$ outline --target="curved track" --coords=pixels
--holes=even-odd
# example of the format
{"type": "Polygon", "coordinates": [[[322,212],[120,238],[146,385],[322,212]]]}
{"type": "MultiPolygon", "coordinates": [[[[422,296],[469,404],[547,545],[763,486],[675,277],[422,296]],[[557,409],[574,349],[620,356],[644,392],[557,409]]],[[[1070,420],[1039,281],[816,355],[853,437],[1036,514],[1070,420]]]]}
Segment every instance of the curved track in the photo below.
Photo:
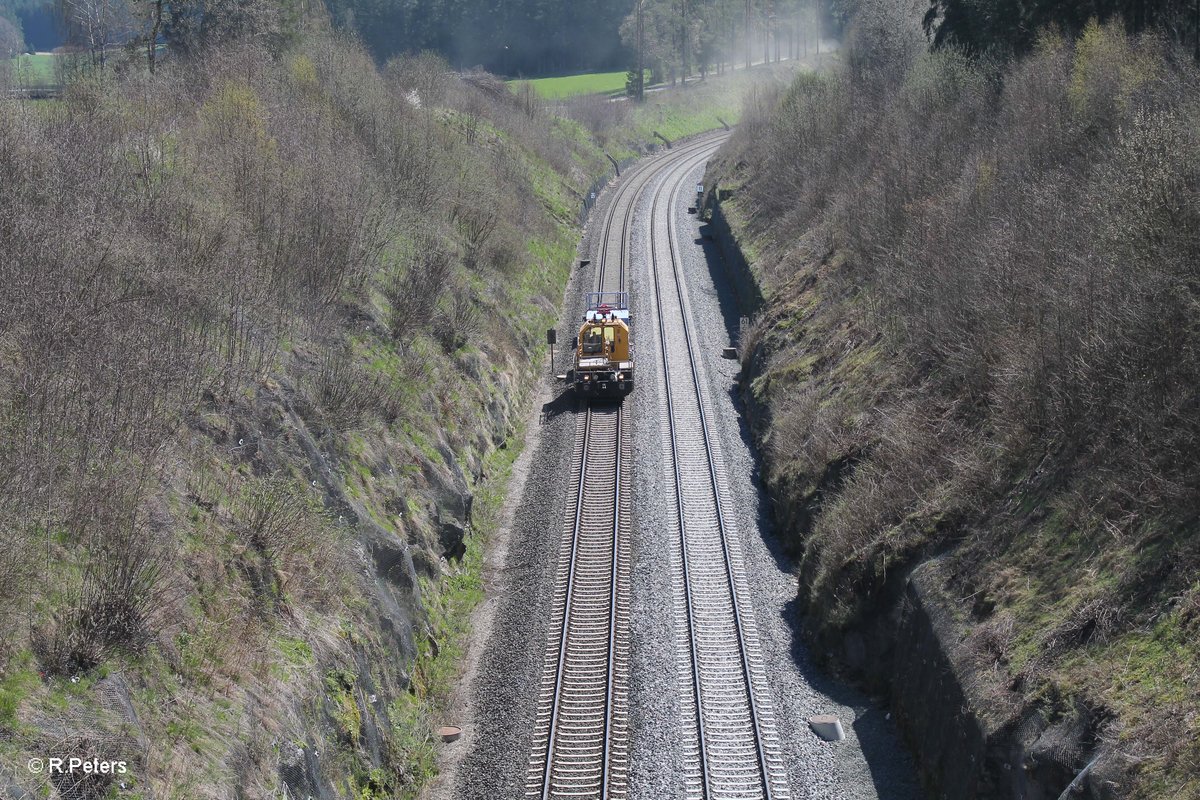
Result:
{"type": "Polygon", "coordinates": [[[651,211],[650,263],[659,340],[658,352],[665,402],[676,510],[678,556],[675,566],[677,608],[683,623],[677,645],[682,660],[690,669],[684,724],[696,746],[687,750],[686,791],[688,798],[765,798],[779,800],[788,797],[786,769],[780,754],[736,529],[725,512],[724,497],[728,495],[716,437],[710,427],[714,417],[693,333],[687,287],[681,275],[676,221],[677,199],[688,174],[705,159],[697,157],[675,168],[658,186],[651,211]]]}
{"type": "MultiPolygon", "coordinates": [[[[630,562],[629,509],[631,471],[627,462],[629,426],[621,405],[595,404],[579,413],[571,484],[574,502],[565,522],[552,613],[552,634],[547,641],[532,752],[527,772],[526,797],[620,799],[628,795],[628,691],[630,562]]],[[[719,135],[688,144],[640,165],[626,174],[604,216],[595,280],[598,291],[626,291],[632,227],[641,196],[654,180],[666,174],[685,174],[712,155],[725,137],[719,135]]],[[[722,768],[714,770],[700,797],[752,796],[725,793],[722,768]]],[[[709,695],[700,694],[705,708],[709,710],[709,695]]],[[[735,752],[718,744],[716,753],[735,752]]],[[[717,631],[696,628],[703,635],[717,631]]]]}
{"type": "MultiPolygon", "coordinates": [[[[630,564],[628,527],[631,474],[623,457],[628,451],[626,413],[620,405],[596,405],[579,414],[572,479],[573,511],[568,515],[556,582],[552,634],[547,643],[532,753],[527,767],[527,797],[618,798],[628,795],[628,607],[630,564]]],[[[689,144],[627,172],[604,216],[596,283],[598,291],[624,291],[631,226],[642,191],[657,174],[698,150],[712,147],[710,142],[689,144]]]]}
{"type": "Polygon", "coordinates": [[[605,213],[597,270],[597,291],[626,291],[628,264],[634,214],[644,190],[654,179],[681,162],[700,152],[707,153],[706,158],[727,138],[728,134],[718,134],[681,145],[655,158],[648,159],[627,171],[605,213]],[[618,216],[621,224],[617,228],[618,216]]]}

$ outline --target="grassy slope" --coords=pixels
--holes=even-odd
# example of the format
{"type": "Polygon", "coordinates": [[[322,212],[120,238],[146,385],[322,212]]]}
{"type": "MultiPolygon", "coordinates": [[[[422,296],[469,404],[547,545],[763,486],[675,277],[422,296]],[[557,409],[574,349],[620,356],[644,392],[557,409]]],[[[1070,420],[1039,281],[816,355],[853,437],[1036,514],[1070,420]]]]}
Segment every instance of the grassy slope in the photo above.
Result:
{"type": "MultiPolygon", "coordinates": [[[[1,755],[11,765],[45,752],[55,724],[66,724],[87,741],[102,742],[127,727],[117,714],[99,707],[97,689],[111,675],[131,686],[141,734],[155,746],[144,752],[130,741],[116,749],[132,763],[132,798],[141,785],[168,799],[279,791],[274,762],[286,757],[272,737],[322,751],[325,774],[341,797],[411,797],[432,768],[432,727],[455,665],[466,612],[478,599],[478,559],[520,439],[513,425],[540,346],[534,333],[552,322],[574,251],[573,215],[552,216],[574,190],[573,178],[545,160],[545,151],[519,142],[510,151],[524,169],[546,176],[536,226],[516,233],[529,247],[516,255],[504,292],[486,295],[488,320],[500,320],[506,308],[523,308],[521,325],[504,327],[505,334],[468,342],[449,353],[431,330],[419,331],[401,347],[376,326],[363,335],[336,313],[319,336],[293,334],[278,342],[277,356],[260,379],[204,404],[192,423],[164,449],[172,467],[150,498],[174,523],[172,536],[161,543],[171,562],[168,606],[148,647],[110,652],[96,667],[63,674],[42,669],[30,647],[8,631],[0,693],[1,755]],[[363,581],[348,510],[324,507],[330,493],[353,507],[355,515],[423,558],[415,662],[409,663],[377,619],[374,582],[363,581]],[[460,468],[480,497],[476,531],[461,562],[439,561],[437,495],[429,481],[449,479],[460,468]],[[265,557],[245,538],[262,508],[284,509],[288,520],[282,544],[265,557]],[[350,355],[331,385],[308,383],[315,368],[347,344],[350,355]],[[308,438],[326,454],[333,470],[328,488],[299,444],[308,438]],[[363,387],[363,397],[334,401],[338,383],[363,387]],[[367,736],[374,729],[382,736],[383,756],[369,752],[367,736]],[[508,418],[488,419],[484,409],[500,401],[508,418]],[[239,746],[247,763],[234,770],[225,763],[239,746]],[[389,706],[384,712],[366,698],[376,694],[389,706]],[[381,417],[385,405],[395,419],[381,417]]],[[[210,95],[200,115],[232,96],[261,130],[276,133],[274,115],[255,90],[239,87],[210,95]]],[[[87,556],[64,539],[47,585],[73,585],[87,556]]],[[[287,68],[319,96],[317,111],[333,105],[335,88],[300,55],[287,68]]],[[[469,158],[487,160],[493,141],[465,142],[450,115],[438,135],[469,158]]],[[[342,298],[368,319],[388,320],[387,304],[374,292],[342,298]]],[[[116,87],[101,102],[122,114],[136,108],[116,87]]],[[[61,598],[52,590],[33,599],[38,610],[52,611],[61,598]]],[[[177,136],[191,141],[198,131],[184,122],[177,136]]],[[[368,70],[368,61],[351,59],[347,70],[368,70]]],[[[284,329],[305,331],[304,319],[293,319],[284,329]]],[[[393,242],[404,242],[406,230],[387,231],[393,242]]],[[[21,105],[0,109],[17,116],[21,105]]],[[[363,75],[377,90],[378,77],[363,75]]]]}
{"type": "Polygon", "coordinates": [[[532,79],[522,79],[507,81],[508,85],[515,90],[527,84],[542,98],[554,100],[581,95],[623,93],[626,85],[627,73],[623,71],[603,73],[591,73],[567,76],[532,79]]]}

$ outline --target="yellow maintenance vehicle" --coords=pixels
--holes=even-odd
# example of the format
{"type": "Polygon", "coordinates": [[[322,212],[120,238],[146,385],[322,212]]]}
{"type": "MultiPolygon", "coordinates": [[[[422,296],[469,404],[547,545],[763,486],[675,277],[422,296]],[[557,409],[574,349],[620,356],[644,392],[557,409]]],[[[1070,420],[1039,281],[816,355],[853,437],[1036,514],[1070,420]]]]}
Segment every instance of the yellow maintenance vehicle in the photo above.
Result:
{"type": "Polygon", "coordinates": [[[628,292],[593,292],[586,295],[586,309],[579,333],[573,343],[576,363],[567,380],[579,394],[592,397],[623,397],[631,392],[634,386],[634,361],[632,355],[630,336],[628,292]]]}

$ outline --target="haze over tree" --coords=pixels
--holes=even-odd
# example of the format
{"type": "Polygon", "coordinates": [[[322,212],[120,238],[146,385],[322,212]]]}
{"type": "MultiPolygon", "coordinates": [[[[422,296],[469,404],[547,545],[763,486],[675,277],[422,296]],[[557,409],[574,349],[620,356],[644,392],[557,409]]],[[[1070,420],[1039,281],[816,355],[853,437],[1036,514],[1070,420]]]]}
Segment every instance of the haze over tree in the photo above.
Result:
{"type": "Polygon", "coordinates": [[[819,20],[824,19],[826,32],[837,25],[837,7],[827,4],[823,10],[815,0],[640,0],[621,23],[622,40],[630,53],[631,79],[635,78],[638,63],[651,72],[651,82],[674,82],[682,77],[722,70],[729,65],[800,57],[816,51],[821,28],[819,20]]]}
{"type": "Polygon", "coordinates": [[[329,9],[336,25],[356,31],[377,58],[384,60],[398,53],[434,50],[444,55],[454,66],[465,68],[480,66],[500,74],[532,76],[623,67],[625,62],[618,34],[619,23],[632,5],[632,0],[582,0],[566,3],[555,0],[516,0],[504,3],[464,0],[329,0],[329,9]]]}
{"type": "Polygon", "coordinates": [[[10,58],[24,49],[24,40],[19,26],[12,20],[0,15],[0,59],[10,58]]]}
{"type": "Polygon", "coordinates": [[[1039,35],[1047,29],[1054,28],[1069,34],[1080,34],[1091,19],[1103,22],[1119,19],[1127,30],[1134,33],[1150,29],[1161,31],[1176,41],[1193,44],[1196,55],[1200,58],[1200,43],[1196,39],[1200,20],[1200,9],[1193,0],[1091,0],[1087,2],[1070,2],[1066,0],[1040,0],[1030,3],[1022,3],[1011,0],[932,0],[923,23],[937,45],[962,47],[970,52],[995,50],[1025,53],[1032,49],[1039,35]]]}

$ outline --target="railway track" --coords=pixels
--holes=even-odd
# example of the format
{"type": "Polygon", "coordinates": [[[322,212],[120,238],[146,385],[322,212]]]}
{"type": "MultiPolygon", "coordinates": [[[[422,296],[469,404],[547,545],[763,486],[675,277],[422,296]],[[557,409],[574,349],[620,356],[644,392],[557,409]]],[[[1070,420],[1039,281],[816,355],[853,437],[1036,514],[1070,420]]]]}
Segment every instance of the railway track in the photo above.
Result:
{"type": "MultiPolygon", "coordinates": [[[[574,509],[567,519],[554,596],[552,634],[548,639],[532,750],[525,784],[527,797],[621,798],[628,794],[628,608],[630,564],[628,527],[631,472],[621,460],[628,451],[623,407],[597,405],[578,415],[572,486],[574,509]]],[[[632,219],[644,187],[666,166],[712,144],[702,142],[681,147],[665,162],[657,159],[626,174],[604,217],[596,281],[597,291],[624,291],[632,219]]]]}
{"type": "Polygon", "coordinates": [[[565,527],[564,553],[556,580],[553,630],[557,632],[547,643],[533,749],[527,775],[527,797],[620,798],[627,795],[628,735],[628,694],[630,547],[628,527],[631,476],[624,456],[629,452],[625,410],[619,404],[589,406],[578,418],[572,484],[575,511],[565,527]]]}
{"type": "Polygon", "coordinates": [[[727,134],[719,134],[678,146],[664,156],[641,164],[627,172],[606,212],[602,230],[603,236],[597,269],[597,291],[625,291],[627,282],[626,269],[629,262],[629,253],[634,215],[641,195],[650,182],[665,169],[700,152],[715,153],[716,146],[725,141],[727,134]],[[616,270],[609,268],[613,264],[618,265],[616,270]],[[616,226],[620,216],[620,228],[616,226]]]}
{"type": "MultiPolygon", "coordinates": [[[[551,634],[546,645],[534,739],[526,776],[526,797],[620,799],[628,795],[628,716],[630,553],[629,511],[631,471],[627,462],[629,425],[622,405],[597,404],[579,409],[571,487],[574,503],[565,521],[552,610],[551,634]]],[[[655,178],[684,161],[692,167],[709,157],[726,137],[718,136],[685,145],[626,174],[604,217],[596,280],[597,291],[625,291],[633,219],[642,194],[655,178]]]]}
{"type": "Polygon", "coordinates": [[[677,617],[681,620],[676,643],[688,684],[682,693],[685,737],[695,744],[686,749],[685,789],[688,800],[714,800],[718,798],[763,798],[781,800],[788,797],[786,772],[775,727],[737,533],[726,511],[727,485],[713,427],[714,416],[692,326],[687,286],[681,275],[676,218],[681,183],[705,159],[697,157],[673,169],[656,189],[651,212],[650,260],[654,307],[657,313],[661,385],[664,393],[675,504],[677,556],[673,564],[677,617]]]}

